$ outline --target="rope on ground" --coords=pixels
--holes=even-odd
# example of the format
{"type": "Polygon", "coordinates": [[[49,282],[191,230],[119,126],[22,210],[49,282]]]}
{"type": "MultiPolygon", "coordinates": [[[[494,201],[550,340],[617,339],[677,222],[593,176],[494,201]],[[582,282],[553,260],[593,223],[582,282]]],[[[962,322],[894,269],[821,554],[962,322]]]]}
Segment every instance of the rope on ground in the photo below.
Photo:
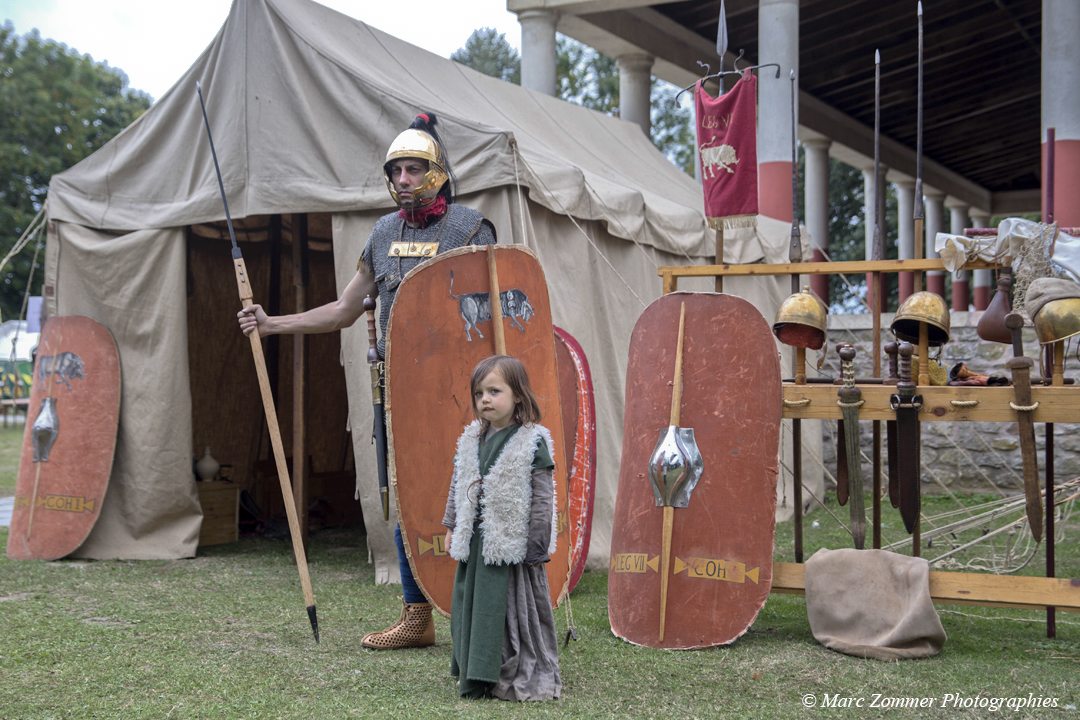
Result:
{"type": "MultiPolygon", "coordinates": [[[[1046,619],[1037,617],[1028,619],[1008,617],[1000,617],[979,615],[952,610],[938,609],[938,614],[945,614],[956,615],[976,619],[996,621],[1009,621],[1029,624],[1033,623],[1040,624],[1045,624],[1046,619]]],[[[1073,622],[1056,619],[1054,624],[1061,625],[1080,625],[1080,623],[1073,622]]],[[[1032,612],[1043,613],[1043,610],[1032,610],[1032,612]]]]}

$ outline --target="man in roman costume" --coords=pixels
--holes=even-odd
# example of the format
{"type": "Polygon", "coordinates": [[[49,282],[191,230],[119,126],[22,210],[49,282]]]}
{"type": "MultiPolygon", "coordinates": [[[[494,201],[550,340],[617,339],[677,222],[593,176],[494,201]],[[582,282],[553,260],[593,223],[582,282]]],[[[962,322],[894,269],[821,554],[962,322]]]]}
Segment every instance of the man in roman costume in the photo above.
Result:
{"type": "MultiPolygon", "coordinates": [[[[380,337],[377,344],[381,358],[385,356],[385,337],[391,306],[403,276],[434,254],[469,245],[487,245],[496,243],[495,227],[477,211],[455,203],[455,178],[436,128],[437,120],[433,113],[422,113],[390,144],[383,169],[388,189],[400,210],[379,218],[359,259],[357,272],[338,300],[299,314],[269,317],[258,304],[238,312],[240,326],[247,335],[257,327],[260,335],[333,332],[353,325],[364,313],[363,302],[367,297],[377,298],[380,309],[380,337]],[[403,242],[416,249],[416,254],[402,253],[403,242]]],[[[364,636],[362,646],[374,649],[396,649],[434,645],[435,633],[431,606],[415,581],[404,548],[399,525],[395,534],[403,592],[403,609],[398,621],[386,629],[364,636]]]]}

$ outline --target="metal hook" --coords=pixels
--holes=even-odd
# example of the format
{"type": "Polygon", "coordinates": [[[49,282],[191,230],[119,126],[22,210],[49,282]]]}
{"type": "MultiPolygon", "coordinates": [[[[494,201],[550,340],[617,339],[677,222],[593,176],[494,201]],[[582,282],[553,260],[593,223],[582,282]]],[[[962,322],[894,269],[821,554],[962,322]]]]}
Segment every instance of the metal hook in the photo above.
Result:
{"type": "Polygon", "coordinates": [[[741,48],[737,57],[733,62],[733,70],[737,72],[739,70],[737,66],[738,61],[743,59],[744,53],[745,55],[745,50],[741,48]]]}
{"type": "Polygon", "coordinates": [[[710,64],[699,61],[696,61],[699,66],[704,68],[707,77],[711,72],[711,68],[710,64]]]}
{"type": "MultiPolygon", "coordinates": [[[[770,63],[745,67],[740,70],[737,66],[737,62],[743,58],[745,50],[741,49],[733,64],[734,69],[730,71],[721,70],[720,72],[713,74],[708,74],[692,84],[680,90],[674,99],[677,104],[680,97],[685,93],[691,90],[700,82],[710,79],[723,77],[729,75],[740,75],[748,71],[769,67],[776,67],[775,79],[779,79],[781,69],[779,64],[775,63],[770,63]]],[[[707,71],[711,69],[709,65],[700,61],[696,61],[698,65],[704,67],[707,71]]],[[[724,63],[721,62],[721,69],[724,63]]]]}

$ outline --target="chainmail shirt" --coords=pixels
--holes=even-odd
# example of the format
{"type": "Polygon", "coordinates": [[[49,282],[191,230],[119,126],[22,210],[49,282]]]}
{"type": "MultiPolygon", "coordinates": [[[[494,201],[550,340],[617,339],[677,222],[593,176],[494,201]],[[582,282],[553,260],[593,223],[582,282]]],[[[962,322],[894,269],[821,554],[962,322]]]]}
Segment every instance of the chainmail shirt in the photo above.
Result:
{"type": "Polygon", "coordinates": [[[389,253],[392,243],[400,241],[414,243],[439,242],[438,253],[468,245],[488,245],[497,243],[494,226],[477,211],[459,204],[449,204],[445,215],[423,228],[409,228],[396,212],[384,216],[378,220],[361,255],[361,262],[372,270],[379,291],[380,321],[380,335],[377,346],[381,357],[385,357],[385,337],[391,307],[402,278],[410,271],[426,259],[422,257],[391,257],[389,253]]]}

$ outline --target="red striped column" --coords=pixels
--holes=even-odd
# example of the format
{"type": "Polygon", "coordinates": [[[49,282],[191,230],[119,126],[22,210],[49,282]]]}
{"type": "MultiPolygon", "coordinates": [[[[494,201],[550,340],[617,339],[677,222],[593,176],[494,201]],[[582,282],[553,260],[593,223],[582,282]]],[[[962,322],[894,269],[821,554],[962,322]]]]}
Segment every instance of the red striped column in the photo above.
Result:
{"type": "MultiPolygon", "coordinates": [[[[1042,35],[1042,115],[1043,169],[1042,176],[1046,177],[1046,128],[1055,128],[1055,169],[1053,181],[1054,207],[1053,219],[1060,225],[1070,227],[1080,226],[1080,42],[1080,3],[1076,0],[1043,0],[1042,35]]],[[[1044,186],[1043,201],[1044,217],[1046,210],[1046,189],[1044,186]]]]}

